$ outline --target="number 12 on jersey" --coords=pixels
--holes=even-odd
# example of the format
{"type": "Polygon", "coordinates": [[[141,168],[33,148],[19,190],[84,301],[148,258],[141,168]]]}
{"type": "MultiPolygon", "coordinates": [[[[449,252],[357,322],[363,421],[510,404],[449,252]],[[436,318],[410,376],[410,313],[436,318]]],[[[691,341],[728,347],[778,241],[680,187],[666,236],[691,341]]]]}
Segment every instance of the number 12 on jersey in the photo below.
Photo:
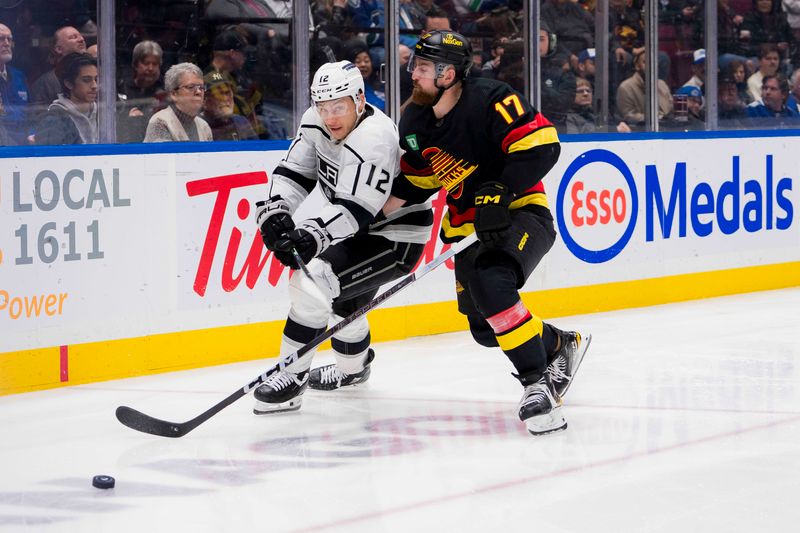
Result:
{"type": "Polygon", "coordinates": [[[524,115],[524,110],[519,98],[515,93],[501,100],[503,102],[497,102],[494,107],[496,111],[500,114],[507,124],[511,124],[518,118],[524,115]],[[513,118],[510,111],[517,115],[513,118]]]}

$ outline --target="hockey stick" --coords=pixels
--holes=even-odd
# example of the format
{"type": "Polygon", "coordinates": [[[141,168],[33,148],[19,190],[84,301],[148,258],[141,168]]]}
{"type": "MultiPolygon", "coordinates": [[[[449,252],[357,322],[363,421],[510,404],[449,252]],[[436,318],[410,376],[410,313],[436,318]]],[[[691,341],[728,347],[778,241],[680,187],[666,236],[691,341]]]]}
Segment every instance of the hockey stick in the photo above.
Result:
{"type": "Polygon", "coordinates": [[[271,376],[283,370],[290,365],[359,318],[380,305],[403,289],[424,276],[477,241],[477,237],[474,233],[455,244],[448,250],[437,257],[430,263],[404,277],[400,281],[341,321],[325,331],[291,354],[280,360],[272,367],[209,409],[192,419],[181,423],[176,423],[158,419],[126,406],[119,406],[116,410],[116,417],[123,424],[137,431],[165,437],[178,438],[184,436],[222,410],[250,392],[271,376]]]}

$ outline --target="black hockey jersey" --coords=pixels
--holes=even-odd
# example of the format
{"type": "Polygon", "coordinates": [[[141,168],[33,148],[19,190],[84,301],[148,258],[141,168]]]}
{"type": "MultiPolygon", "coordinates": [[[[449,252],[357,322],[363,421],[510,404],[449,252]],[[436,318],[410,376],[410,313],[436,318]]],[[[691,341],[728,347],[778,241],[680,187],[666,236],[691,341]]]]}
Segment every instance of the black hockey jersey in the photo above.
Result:
{"type": "Polygon", "coordinates": [[[474,232],[474,192],[485,182],[498,181],[508,186],[517,196],[510,209],[531,209],[550,216],[542,179],[555,163],[560,153],[560,145],[555,127],[518,93],[505,83],[489,79],[466,79],[460,98],[454,108],[440,120],[436,118],[431,107],[409,104],[400,120],[400,143],[405,152],[401,159],[401,175],[395,180],[392,195],[413,202],[429,197],[443,187],[447,190],[448,211],[442,222],[441,238],[445,242],[453,242],[474,232]]]}

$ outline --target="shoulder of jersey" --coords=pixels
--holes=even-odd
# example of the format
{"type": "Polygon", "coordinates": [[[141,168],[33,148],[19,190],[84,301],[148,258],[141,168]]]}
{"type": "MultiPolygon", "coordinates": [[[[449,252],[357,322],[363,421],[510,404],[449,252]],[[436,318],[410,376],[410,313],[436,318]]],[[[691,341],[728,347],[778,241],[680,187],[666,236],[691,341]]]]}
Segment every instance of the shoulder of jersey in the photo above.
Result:
{"type": "Polygon", "coordinates": [[[319,115],[316,111],[312,106],[307,109],[301,118],[301,127],[306,126],[313,126],[322,127],[323,123],[319,115]]]}
{"type": "Polygon", "coordinates": [[[499,95],[511,93],[514,90],[504,82],[489,78],[473,78],[468,81],[468,93],[473,97],[484,97],[493,98],[499,95]]]}
{"type": "Polygon", "coordinates": [[[367,143],[377,143],[381,141],[396,144],[398,143],[399,137],[396,125],[390,118],[380,111],[373,108],[373,113],[365,118],[355,129],[350,135],[348,139],[348,144],[351,144],[351,140],[355,138],[367,143]]]}

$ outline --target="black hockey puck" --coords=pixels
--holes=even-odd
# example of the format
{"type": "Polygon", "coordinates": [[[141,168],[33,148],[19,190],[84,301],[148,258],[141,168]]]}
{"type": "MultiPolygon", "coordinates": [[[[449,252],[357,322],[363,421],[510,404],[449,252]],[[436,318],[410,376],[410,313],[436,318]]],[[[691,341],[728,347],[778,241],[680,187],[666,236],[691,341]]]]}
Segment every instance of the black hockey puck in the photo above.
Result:
{"type": "Polygon", "coordinates": [[[97,475],[93,477],[92,484],[95,487],[101,489],[109,489],[114,488],[115,484],[115,480],[112,476],[104,475],[97,475]]]}

